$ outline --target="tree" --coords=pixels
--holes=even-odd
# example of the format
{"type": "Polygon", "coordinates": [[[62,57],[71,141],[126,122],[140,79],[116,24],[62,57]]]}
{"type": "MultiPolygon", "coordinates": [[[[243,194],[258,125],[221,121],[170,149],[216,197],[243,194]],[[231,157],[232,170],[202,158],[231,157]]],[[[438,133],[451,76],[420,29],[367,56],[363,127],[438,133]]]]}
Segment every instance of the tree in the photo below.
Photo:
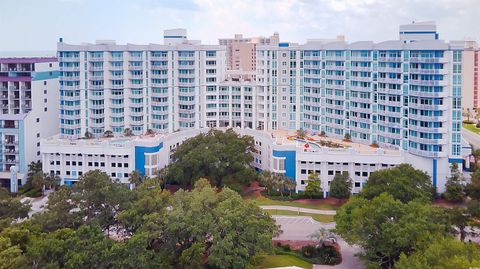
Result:
{"type": "Polygon", "coordinates": [[[293,180],[289,178],[285,177],[285,188],[289,191],[289,195],[291,198],[292,194],[292,191],[295,191],[296,187],[296,183],[295,180],[293,180]]]}
{"type": "Polygon", "coordinates": [[[480,168],[479,168],[472,174],[471,181],[466,187],[465,190],[466,194],[473,200],[480,201],[480,168]]]}
{"type": "Polygon", "coordinates": [[[432,236],[443,236],[449,233],[449,225],[443,209],[438,207],[434,207],[421,201],[413,201],[406,203],[396,199],[390,193],[383,193],[378,196],[368,200],[361,196],[352,197],[347,203],[338,210],[334,218],[336,222],[336,233],[338,234],[350,244],[357,244],[363,248],[366,259],[373,268],[392,268],[402,252],[408,255],[412,253],[417,242],[428,240],[432,236]]]}
{"type": "Polygon", "coordinates": [[[350,196],[353,182],[349,176],[348,172],[347,172],[340,173],[342,174],[337,173],[332,180],[330,185],[329,196],[336,198],[342,199],[347,198],[350,196]]]}
{"type": "Polygon", "coordinates": [[[159,181],[152,179],[148,179],[132,191],[134,192],[134,198],[132,203],[128,207],[128,208],[119,213],[118,219],[121,225],[128,233],[132,235],[146,223],[146,220],[157,218],[164,215],[171,201],[171,194],[167,191],[163,191],[159,181]]]}
{"type": "Polygon", "coordinates": [[[257,176],[250,164],[253,160],[251,152],[255,148],[252,137],[248,136],[240,136],[231,129],[224,132],[219,130],[211,130],[207,133],[202,133],[183,142],[172,155],[172,162],[168,168],[168,178],[172,179],[184,186],[192,186],[197,179],[202,178],[207,178],[214,184],[219,187],[225,185],[230,185],[248,184],[257,176]]]}
{"type": "Polygon", "coordinates": [[[415,199],[419,199],[426,202],[431,201],[433,196],[433,187],[429,176],[425,172],[415,169],[409,164],[401,164],[393,168],[379,170],[371,173],[365,185],[360,194],[363,197],[370,200],[384,192],[391,194],[394,198],[406,203],[415,199]]]}
{"type": "Polygon", "coordinates": [[[149,135],[154,135],[155,133],[156,132],[152,129],[147,129],[146,133],[144,134],[149,135]]]}
{"type": "Polygon", "coordinates": [[[458,164],[454,162],[451,166],[451,177],[447,180],[446,185],[446,189],[445,193],[443,193],[444,198],[449,201],[454,202],[461,202],[465,199],[464,184],[464,179],[458,169],[458,164]]]}
{"type": "Polygon", "coordinates": [[[0,236],[0,269],[14,269],[19,268],[26,263],[25,258],[22,253],[22,249],[17,245],[13,245],[10,239],[0,236]]]}
{"type": "Polygon", "coordinates": [[[56,191],[51,193],[48,198],[47,210],[39,214],[33,214],[32,223],[39,225],[43,231],[47,231],[49,232],[64,228],[78,228],[82,223],[82,219],[81,212],[77,211],[77,206],[71,198],[73,192],[71,187],[63,186],[56,191]]]}
{"type": "Polygon", "coordinates": [[[20,219],[28,217],[28,213],[30,210],[30,205],[26,203],[23,203],[17,198],[12,197],[8,191],[4,188],[0,188],[0,231],[11,224],[13,220],[20,219]]]}
{"type": "Polygon", "coordinates": [[[144,179],[140,173],[136,170],[135,170],[131,172],[129,178],[129,182],[135,187],[140,185],[144,180],[144,179]]]}
{"type": "Polygon", "coordinates": [[[34,174],[31,179],[31,186],[35,189],[40,190],[42,193],[43,196],[44,194],[46,182],[46,175],[42,172],[41,171],[34,174]]]}
{"type": "Polygon", "coordinates": [[[321,247],[325,246],[325,242],[329,242],[334,243],[337,241],[336,235],[330,230],[322,227],[323,228],[321,228],[313,233],[310,237],[313,241],[317,242],[317,244],[321,247]]]}
{"type": "Polygon", "coordinates": [[[41,161],[35,161],[37,162],[32,162],[29,164],[28,165],[27,180],[31,180],[32,176],[40,172],[42,172],[42,165],[41,161]]]}
{"type": "Polygon", "coordinates": [[[300,128],[300,129],[296,131],[296,135],[298,138],[305,139],[307,134],[306,130],[305,130],[302,128],[300,128]]]}
{"type": "Polygon", "coordinates": [[[310,173],[308,177],[308,182],[306,187],[305,188],[305,195],[306,195],[312,198],[315,197],[322,195],[323,189],[322,191],[321,185],[321,181],[318,174],[314,172],[312,173],[310,173]]]}
{"type": "Polygon", "coordinates": [[[133,133],[131,129],[129,128],[125,128],[123,133],[125,134],[123,135],[128,137],[133,136],[133,133]]]}
{"type": "Polygon", "coordinates": [[[259,183],[265,187],[267,191],[267,194],[270,195],[270,192],[274,185],[274,174],[271,172],[267,170],[263,170],[265,171],[262,171],[259,177],[259,183]]]}
{"type": "Polygon", "coordinates": [[[395,267],[397,269],[440,269],[463,268],[475,268],[480,267],[480,246],[472,243],[466,244],[451,238],[447,237],[424,243],[417,247],[419,249],[409,256],[402,254],[395,267]]]}
{"type": "Polygon", "coordinates": [[[206,178],[196,181],[195,188],[191,191],[178,190],[173,196],[173,200],[171,204],[171,210],[166,211],[166,215],[155,220],[155,222],[161,222],[161,231],[152,230],[148,233],[160,235],[152,240],[152,247],[172,254],[175,264],[181,263],[189,257],[193,258],[197,264],[199,257],[206,257],[206,266],[216,268],[245,268],[251,257],[260,252],[266,252],[271,250],[271,239],[277,233],[278,229],[273,220],[253,202],[244,202],[241,196],[227,187],[218,193],[216,189],[211,187],[206,178]]]}
{"type": "Polygon", "coordinates": [[[86,131],[84,135],[84,136],[86,139],[90,139],[93,138],[93,134],[91,132],[87,131],[86,131]]]}
{"type": "Polygon", "coordinates": [[[110,130],[106,130],[103,135],[104,137],[109,138],[113,137],[114,135],[112,131],[110,130]]]}
{"type": "Polygon", "coordinates": [[[344,136],[344,141],[349,142],[351,141],[351,137],[350,133],[345,133],[344,136]]]}
{"type": "Polygon", "coordinates": [[[119,213],[121,211],[127,208],[132,198],[131,193],[127,187],[121,183],[113,182],[107,174],[98,170],[86,172],[73,187],[72,195],[71,199],[79,209],[82,217],[87,224],[94,224],[98,225],[104,230],[108,232],[112,226],[118,225],[116,217],[119,213]]]}

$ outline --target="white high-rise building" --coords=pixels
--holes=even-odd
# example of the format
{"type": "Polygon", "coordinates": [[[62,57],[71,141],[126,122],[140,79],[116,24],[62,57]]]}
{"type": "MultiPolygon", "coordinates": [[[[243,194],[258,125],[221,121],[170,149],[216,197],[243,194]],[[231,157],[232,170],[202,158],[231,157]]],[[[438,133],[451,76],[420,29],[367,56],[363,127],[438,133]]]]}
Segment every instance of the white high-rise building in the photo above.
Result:
{"type": "Polygon", "coordinates": [[[103,135],[107,131],[111,131],[115,135],[121,134],[128,128],[135,134],[141,134],[150,129],[161,133],[206,126],[206,115],[201,100],[205,97],[207,89],[216,88],[225,76],[225,47],[212,45],[199,45],[186,42],[169,45],[131,45],[117,45],[112,42],[98,42],[94,44],[71,45],[61,42],[57,44],[60,69],[60,98],[61,136],[68,138],[80,138],[88,132],[97,137],[103,135]]]}
{"type": "MultiPolygon", "coordinates": [[[[255,156],[255,167],[283,173],[297,181],[297,189],[302,190],[309,171],[320,171],[323,179],[329,181],[336,172],[350,171],[357,187],[361,189],[370,172],[404,162],[429,173],[438,192],[443,192],[452,162],[462,165],[470,148],[461,139],[461,101],[464,84],[462,77],[462,54],[465,46],[455,42],[448,43],[437,39],[436,27],[430,23],[417,23],[412,26],[401,26],[400,40],[375,43],[367,41],[348,43],[339,37],[335,40],[318,39],[302,44],[282,42],[275,44],[256,46],[255,76],[242,74],[242,70],[228,71],[226,63],[226,48],[222,45],[202,45],[188,40],[182,29],[166,32],[166,45],[117,45],[110,41],[79,45],[58,44],[60,72],[61,137],[47,140],[42,148],[45,172],[53,171],[71,182],[78,180],[78,173],[74,177],[63,162],[74,162],[70,155],[85,143],[89,144],[74,161],[91,162],[92,166],[79,168],[83,173],[89,169],[102,168],[101,163],[107,163],[109,157],[100,152],[110,152],[113,159],[121,156],[128,167],[149,175],[153,170],[152,157],[156,160],[180,144],[175,136],[167,138],[168,134],[179,131],[178,136],[186,138],[209,128],[239,127],[238,131],[253,135],[263,156],[255,156]],[[150,129],[165,136],[164,144],[144,138],[128,143],[117,137],[123,135],[127,128],[135,134],[144,134],[150,129]],[[294,139],[291,133],[302,128],[314,135],[326,135],[331,141],[308,142],[294,139]],[[92,142],[70,144],[64,141],[83,137],[86,133],[98,139],[92,142]],[[349,137],[353,144],[341,144],[343,139],[349,137]],[[101,136],[116,136],[104,142],[101,136]],[[60,144],[62,151],[60,155],[54,154],[60,144]],[[111,148],[121,144],[124,150],[117,150],[111,148]]],[[[125,181],[128,174],[123,163],[120,173],[125,181]]],[[[161,162],[155,162],[156,169],[168,163],[168,158],[161,162]]]]}
{"type": "Polygon", "coordinates": [[[53,57],[36,57],[32,58],[0,58],[0,185],[9,188],[14,192],[18,190],[18,186],[25,183],[29,162],[41,160],[40,147],[40,140],[58,133],[59,129],[58,120],[59,116],[58,66],[57,59],[53,57]]]}

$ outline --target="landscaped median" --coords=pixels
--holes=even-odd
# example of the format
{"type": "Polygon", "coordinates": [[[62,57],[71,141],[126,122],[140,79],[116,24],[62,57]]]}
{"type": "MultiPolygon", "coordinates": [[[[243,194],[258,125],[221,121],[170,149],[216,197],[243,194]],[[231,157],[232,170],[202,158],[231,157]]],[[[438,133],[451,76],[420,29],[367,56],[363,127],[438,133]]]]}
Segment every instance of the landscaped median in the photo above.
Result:
{"type": "Polygon", "coordinates": [[[326,199],[310,200],[298,200],[290,201],[276,200],[265,197],[261,195],[249,195],[243,198],[249,200],[255,201],[257,205],[262,206],[267,206],[271,205],[296,207],[301,208],[311,209],[324,210],[337,210],[342,204],[332,204],[327,202],[326,199]]]}
{"type": "Polygon", "coordinates": [[[296,266],[301,268],[310,269],[312,268],[312,264],[292,255],[268,255],[263,259],[261,263],[257,268],[268,268],[283,267],[296,266]]]}
{"type": "Polygon", "coordinates": [[[313,218],[315,220],[319,222],[326,223],[333,222],[334,220],[334,215],[328,215],[311,213],[307,213],[296,211],[285,210],[269,209],[265,209],[263,210],[271,215],[290,216],[309,216],[313,218]]]}
{"type": "Polygon", "coordinates": [[[477,134],[480,134],[480,128],[478,128],[477,129],[476,124],[467,124],[463,123],[462,126],[464,128],[468,130],[477,134]]]}

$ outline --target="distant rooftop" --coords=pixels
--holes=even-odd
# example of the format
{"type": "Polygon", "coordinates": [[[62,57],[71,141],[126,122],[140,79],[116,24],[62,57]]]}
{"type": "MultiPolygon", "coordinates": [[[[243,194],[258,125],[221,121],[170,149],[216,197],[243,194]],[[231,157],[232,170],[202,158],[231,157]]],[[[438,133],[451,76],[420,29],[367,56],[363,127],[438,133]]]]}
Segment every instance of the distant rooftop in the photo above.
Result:
{"type": "Polygon", "coordinates": [[[6,64],[31,63],[35,63],[52,62],[56,62],[59,60],[55,57],[9,57],[5,58],[0,58],[0,63],[6,64]]]}

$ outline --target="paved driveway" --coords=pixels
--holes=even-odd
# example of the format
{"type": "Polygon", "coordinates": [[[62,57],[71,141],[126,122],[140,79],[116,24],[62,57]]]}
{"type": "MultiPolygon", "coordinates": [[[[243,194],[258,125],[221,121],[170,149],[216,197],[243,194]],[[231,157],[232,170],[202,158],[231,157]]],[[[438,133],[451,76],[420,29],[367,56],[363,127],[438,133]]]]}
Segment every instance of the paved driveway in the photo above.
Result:
{"type": "MultiPolygon", "coordinates": [[[[321,228],[332,229],[335,227],[335,223],[321,223],[314,220],[310,217],[298,216],[282,216],[274,215],[273,217],[283,232],[275,239],[282,240],[311,240],[310,235],[321,228]]],[[[361,261],[354,255],[360,251],[360,248],[356,246],[350,246],[342,239],[338,237],[338,242],[341,247],[341,249],[343,260],[341,264],[336,266],[320,265],[314,265],[313,269],[324,269],[328,268],[337,269],[360,269],[364,267],[361,261]]]]}

